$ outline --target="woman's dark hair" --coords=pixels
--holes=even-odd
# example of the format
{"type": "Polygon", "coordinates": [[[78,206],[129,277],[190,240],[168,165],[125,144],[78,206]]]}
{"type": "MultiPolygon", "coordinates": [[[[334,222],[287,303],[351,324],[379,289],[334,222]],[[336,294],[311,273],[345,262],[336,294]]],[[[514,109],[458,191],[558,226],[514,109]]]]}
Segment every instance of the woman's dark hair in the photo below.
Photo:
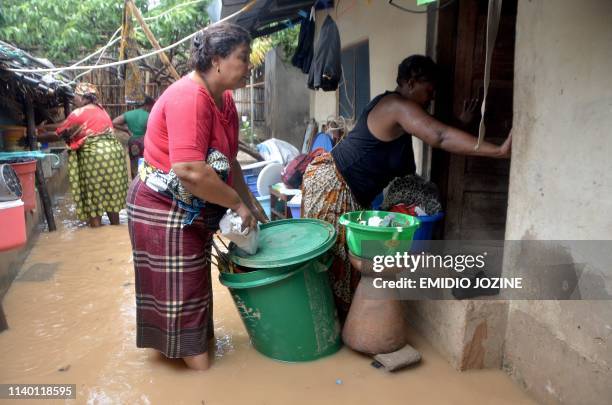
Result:
{"type": "Polygon", "coordinates": [[[95,94],[91,93],[86,93],[81,96],[86,102],[87,100],[87,104],[94,104],[98,105],[97,97],[95,94]]]}
{"type": "Polygon", "coordinates": [[[421,55],[413,55],[404,59],[398,66],[397,84],[401,86],[401,82],[413,79],[417,81],[425,81],[433,83],[437,83],[438,69],[436,63],[429,57],[421,55]]]}
{"type": "Polygon", "coordinates": [[[145,95],[143,103],[142,102],[141,106],[152,106],[155,104],[156,100],[152,97],[148,95],[145,95]]]}
{"type": "Polygon", "coordinates": [[[204,72],[211,68],[213,58],[217,56],[224,58],[233,52],[235,48],[243,44],[250,44],[251,37],[247,30],[237,25],[229,23],[221,23],[202,30],[193,38],[191,49],[190,63],[192,68],[200,72],[204,72]]]}

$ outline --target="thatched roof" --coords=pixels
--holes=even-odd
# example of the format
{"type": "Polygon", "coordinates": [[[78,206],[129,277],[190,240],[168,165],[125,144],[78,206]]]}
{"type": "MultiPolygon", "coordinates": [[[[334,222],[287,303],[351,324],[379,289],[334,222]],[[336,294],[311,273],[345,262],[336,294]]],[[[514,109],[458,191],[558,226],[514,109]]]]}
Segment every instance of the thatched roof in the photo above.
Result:
{"type": "Polygon", "coordinates": [[[9,110],[12,116],[21,113],[24,99],[29,98],[39,107],[51,108],[62,104],[65,98],[72,98],[74,94],[68,78],[64,75],[52,73],[25,73],[8,71],[7,68],[30,68],[35,69],[54,68],[48,60],[37,58],[22,50],[6,42],[0,41],[0,107],[9,110]]]}

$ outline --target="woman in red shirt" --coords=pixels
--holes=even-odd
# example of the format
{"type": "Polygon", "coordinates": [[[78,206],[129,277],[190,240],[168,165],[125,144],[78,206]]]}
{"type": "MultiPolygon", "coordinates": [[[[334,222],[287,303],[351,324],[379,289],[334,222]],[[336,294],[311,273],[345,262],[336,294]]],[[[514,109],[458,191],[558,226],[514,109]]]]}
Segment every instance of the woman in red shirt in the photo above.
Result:
{"type": "Polygon", "coordinates": [[[209,367],[208,345],[214,342],[212,319],[212,292],[210,264],[212,238],[225,211],[230,208],[239,214],[247,226],[254,227],[256,223],[240,167],[236,160],[238,145],[238,117],[231,90],[245,86],[249,76],[250,36],[246,30],[234,24],[221,24],[204,29],[194,38],[191,53],[193,71],[171,85],[160,97],[150,113],[145,139],[144,163],[128,192],[128,219],[135,266],[137,311],[137,347],[155,348],[169,358],[182,358],[189,368],[204,370],[209,367]]]}
{"type": "Polygon", "coordinates": [[[76,206],[77,217],[81,220],[88,221],[91,227],[101,226],[101,216],[106,213],[111,224],[119,225],[119,211],[124,208],[128,185],[127,170],[124,149],[114,135],[112,121],[109,115],[97,101],[97,88],[92,84],[83,82],[76,85],[74,103],[77,108],[61,123],[43,126],[37,137],[39,141],[56,141],[64,138],[70,149],[69,153],[68,172],[72,196],[76,206]]]}

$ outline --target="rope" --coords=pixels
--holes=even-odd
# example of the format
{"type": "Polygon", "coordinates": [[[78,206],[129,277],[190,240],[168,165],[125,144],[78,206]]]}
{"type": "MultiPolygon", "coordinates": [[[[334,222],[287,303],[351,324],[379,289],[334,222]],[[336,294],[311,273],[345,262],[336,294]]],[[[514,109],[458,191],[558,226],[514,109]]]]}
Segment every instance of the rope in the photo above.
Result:
{"type": "Polygon", "coordinates": [[[118,28],[112,36],[108,43],[104,46],[97,50],[93,53],[89,55],[77,62],[70,66],[72,67],[77,66],[91,58],[99,53],[104,53],[107,48],[117,42],[120,38],[117,38],[115,41],[115,37],[121,30],[121,28],[118,28]]]}
{"type": "Polygon", "coordinates": [[[501,13],[502,4],[502,0],[489,0],[487,22],[486,45],[485,63],[484,72],[484,94],[481,109],[481,119],[479,125],[479,132],[477,142],[473,150],[478,150],[484,138],[486,130],[484,122],[488,92],[489,88],[492,56],[495,45],[501,13]]]}
{"type": "Polygon", "coordinates": [[[159,14],[159,15],[147,17],[144,18],[145,21],[150,21],[158,19],[176,9],[184,6],[191,5],[203,2],[204,0],[195,0],[193,1],[180,4],[179,4],[159,14]]]}

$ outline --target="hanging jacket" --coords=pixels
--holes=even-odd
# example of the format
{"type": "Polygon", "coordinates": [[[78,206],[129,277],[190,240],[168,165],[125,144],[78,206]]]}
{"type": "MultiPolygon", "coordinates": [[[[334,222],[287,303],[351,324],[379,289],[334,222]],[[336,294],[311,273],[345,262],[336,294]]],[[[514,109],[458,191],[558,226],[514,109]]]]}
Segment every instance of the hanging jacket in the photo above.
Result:
{"type": "Polygon", "coordinates": [[[341,58],[341,45],[339,32],[337,26],[329,14],[323,24],[316,47],[313,60],[310,68],[308,82],[308,88],[317,90],[321,89],[325,91],[335,91],[338,87],[342,75],[341,58]]]}
{"type": "Polygon", "coordinates": [[[291,60],[292,65],[302,70],[303,73],[308,74],[309,72],[313,57],[315,26],[314,20],[307,18],[306,20],[302,21],[299,34],[298,44],[295,52],[291,60]]]}

